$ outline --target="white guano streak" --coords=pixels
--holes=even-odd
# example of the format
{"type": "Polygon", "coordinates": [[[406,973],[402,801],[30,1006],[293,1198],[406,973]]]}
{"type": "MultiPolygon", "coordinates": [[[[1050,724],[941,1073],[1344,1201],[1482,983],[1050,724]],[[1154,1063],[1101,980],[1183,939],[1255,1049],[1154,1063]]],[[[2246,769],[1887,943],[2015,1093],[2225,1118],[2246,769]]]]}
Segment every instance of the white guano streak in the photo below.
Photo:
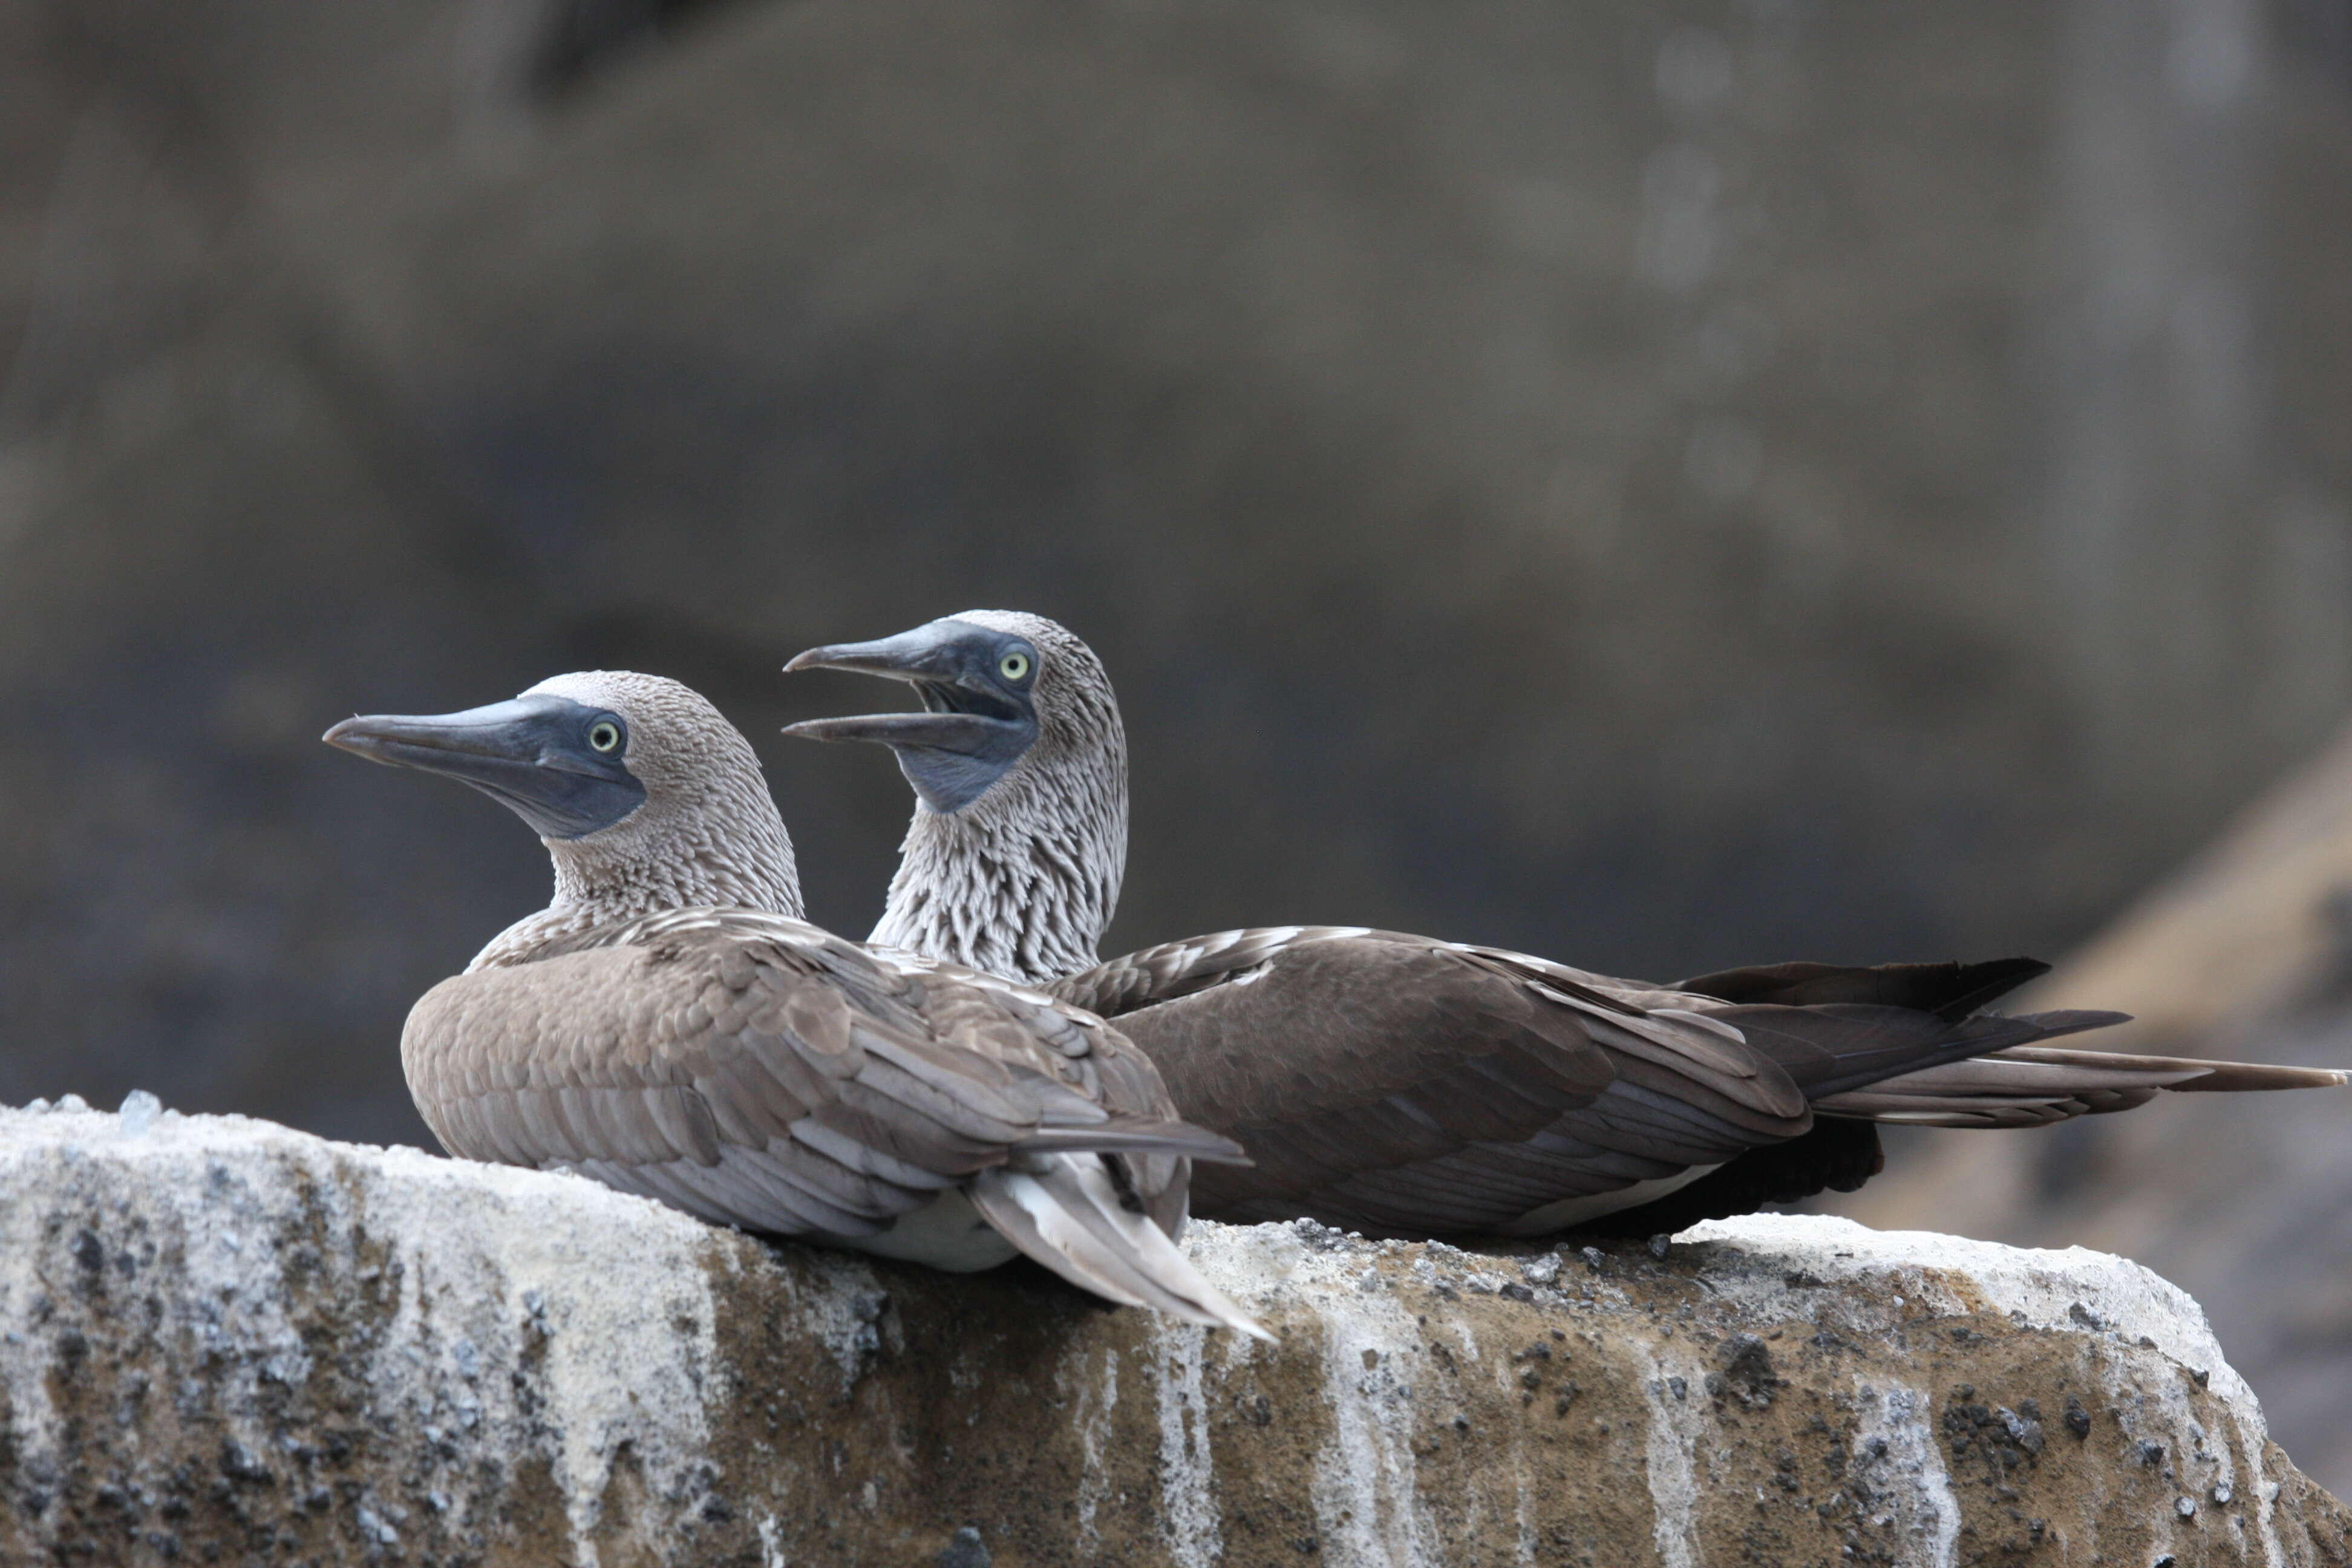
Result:
{"type": "Polygon", "coordinates": [[[1318,1457],[1312,1495],[1325,1562],[1400,1568],[1436,1568],[1439,1560],[1420,1509],[1412,1440],[1419,1394],[1406,1369],[1418,1365],[1421,1334],[1412,1316],[1387,1291],[1370,1295],[1328,1294],[1323,1311],[1325,1400],[1336,1427],[1331,1446],[1318,1457]],[[1363,1357],[1369,1350],[1375,1359],[1368,1367],[1363,1357]]]}
{"type": "Polygon", "coordinates": [[[1089,1352],[1075,1349],[1056,1374],[1066,1398],[1069,1401],[1081,1447],[1082,1468],[1077,1489],[1078,1548],[1082,1555],[1093,1555],[1100,1544],[1097,1513],[1109,1488],[1103,1459],[1112,1436],[1112,1414],[1118,1402],[1119,1357],[1116,1348],[1104,1347],[1098,1382],[1091,1367],[1089,1352]]]}
{"type": "Polygon", "coordinates": [[[1926,1568],[1955,1568],[1961,1511],[1927,1415],[1927,1400],[1918,1391],[1895,1384],[1882,1386],[1855,1378],[1857,1423],[1853,1449],[1853,1473],[1887,1500],[1877,1513],[1864,1516],[1867,1524],[1905,1538],[1895,1561],[1926,1568]]]}
{"type": "MultiPolygon", "coordinates": [[[[134,1214],[186,1263],[187,1289],[171,1328],[221,1349],[233,1372],[210,1399],[220,1438],[262,1454],[272,1446],[257,1380],[300,1385],[310,1373],[303,1341],[288,1311],[308,1288],[290,1283],[270,1237],[286,1215],[308,1215],[335,1239],[367,1236],[384,1247],[381,1262],[368,1262],[347,1239],[331,1252],[353,1275],[332,1285],[355,1297],[381,1289],[389,1310],[382,1331],[359,1346],[373,1412],[383,1419],[457,1426],[488,1447],[546,1452],[565,1500],[571,1562],[594,1568],[603,1497],[616,1450],[630,1445],[656,1491],[685,1488],[708,1442],[708,1370],[716,1363],[715,1307],[703,1265],[709,1233],[692,1218],[572,1177],[436,1159],[413,1150],[359,1151],[260,1122],[163,1114],[142,1137],[125,1137],[112,1114],[0,1112],[0,1147],[11,1184],[62,1188],[78,1178],[93,1213],[134,1214]],[[518,1394],[526,1383],[538,1407],[524,1412],[518,1394]]],[[[22,1457],[58,1453],[55,1414],[42,1389],[51,1370],[47,1344],[0,1344],[0,1379],[12,1405],[11,1438],[22,1457]]],[[[32,1228],[39,1209],[0,1205],[0,1319],[19,1320],[49,1243],[32,1228]]],[[[469,1486],[452,1486],[451,1516],[471,1520],[488,1500],[469,1486]]]]}
{"type": "Polygon", "coordinates": [[[2252,1508],[2265,1568],[2281,1568],[2288,1562],[2276,1531],[2276,1488],[2267,1472],[2264,1434],[2248,1420],[2242,1410],[2231,1405],[2231,1418],[2246,1458],[2251,1495],[2240,1494],[2252,1508]]]}
{"type": "Polygon", "coordinates": [[[1681,1374],[1686,1389],[1703,1382],[1703,1373],[1695,1367],[1677,1370],[1643,1356],[1644,1388],[1649,1410],[1645,1447],[1646,1480],[1654,1509],[1653,1534],[1664,1568],[1704,1568],[1696,1516],[1698,1489],[1697,1444],[1705,1424],[1705,1409],[1672,1396],[1667,1378],[1681,1374]]]}
{"type": "Polygon", "coordinates": [[[1150,1368],[1158,1402],[1162,1518],[1172,1561],[1181,1568],[1211,1568],[1223,1554],[1220,1513],[1213,1496],[1213,1473],[1202,1387],[1202,1360],[1207,1331],[1203,1325],[1174,1322],[1162,1319],[1155,1326],[1156,1352],[1150,1368]]]}

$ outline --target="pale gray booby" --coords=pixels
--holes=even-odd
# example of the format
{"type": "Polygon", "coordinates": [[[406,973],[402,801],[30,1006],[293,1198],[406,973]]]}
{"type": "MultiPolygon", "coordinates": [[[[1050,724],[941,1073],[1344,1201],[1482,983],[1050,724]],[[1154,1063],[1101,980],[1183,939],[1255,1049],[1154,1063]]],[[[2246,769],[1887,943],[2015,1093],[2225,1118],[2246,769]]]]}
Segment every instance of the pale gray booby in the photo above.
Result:
{"type": "Polygon", "coordinates": [[[2048,967],[2032,960],[1859,968],[1799,963],[1738,970],[1664,985],[1598,975],[1524,953],[1360,928],[1287,926],[1213,933],[1097,963],[1097,943],[1117,901],[1127,839],[1126,746],[1110,683],[1093,650],[1057,623],[1024,613],[971,610],[882,640],[808,649],[785,668],[845,669],[912,682],[923,711],[804,721],[788,734],[888,743],[919,798],[884,917],[870,941],[1005,973],[1113,1018],[1159,1065],[1183,1117],[1241,1142],[1255,1165],[1198,1174],[1193,1212],[1237,1222],[1306,1216],[1373,1235],[1542,1234],[1580,1227],[1645,1235],[1832,1188],[1851,1191],[1881,1167],[1875,1122],[1979,1128],[2033,1125],[2143,1104],[2160,1089],[2241,1091],[2343,1084],[2336,1071],[2110,1054],[2034,1043],[2123,1021],[2123,1014],[2074,1012],[2003,1018],[1979,1010],[2048,967]]]}
{"type": "Polygon", "coordinates": [[[720,1223],[964,1270],[994,1266],[1021,1252],[1105,1299],[1264,1335],[1173,1247],[1184,1218],[1189,1162],[1240,1159],[1230,1141],[1181,1122],[1150,1060],[1099,1018],[1025,986],[909,953],[871,951],[804,922],[791,844],[750,744],[703,698],[675,681],[623,671],[557,676],[511,700],[450,715],[354,717],[327,731],[328,742],[373,760],[452,776],[499,799],[540,833],[556,866],[551,906],[510,927],[415,1005],[402,1035],[403,1065],[418,1109],[446,1150],[464,1158],[577,1172],[720,1223]]]}

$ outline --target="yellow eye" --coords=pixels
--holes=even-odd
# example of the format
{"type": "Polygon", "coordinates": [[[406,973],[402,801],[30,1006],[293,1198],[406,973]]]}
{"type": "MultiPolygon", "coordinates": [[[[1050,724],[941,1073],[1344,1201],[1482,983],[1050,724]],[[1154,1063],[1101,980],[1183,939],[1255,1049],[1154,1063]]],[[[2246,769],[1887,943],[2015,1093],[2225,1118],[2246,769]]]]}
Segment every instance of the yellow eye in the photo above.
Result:
{"type": "Polygon", "coordinates": [[[1031,662],[1027,655],[1016,651],[1005,655],[1000,662],[1000,673],[1005,680],[1016,682],[1025,678],[1030,671],[1031,662]]]}
{"type": "Polygon", "coordinates": [[[621,744],[622,735],[619,727],[611,721],[602,721],[592,726],[588,737],[591,746],[599,752],[611,753],[621,744]]]}

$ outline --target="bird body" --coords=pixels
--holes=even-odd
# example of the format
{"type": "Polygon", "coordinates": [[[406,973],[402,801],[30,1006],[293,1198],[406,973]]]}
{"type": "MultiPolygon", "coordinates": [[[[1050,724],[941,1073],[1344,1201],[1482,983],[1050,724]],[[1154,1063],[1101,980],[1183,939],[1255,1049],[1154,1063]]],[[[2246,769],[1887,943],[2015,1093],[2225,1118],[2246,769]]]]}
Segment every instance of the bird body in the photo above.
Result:
{"type": "Polygon", "coordinates": [[[456,775],[509,804],[541,830],[558,873],[550,908],[512,926],[414,1007],[402,1035],[403,1065],[421,1113],[447,1150],[461,1157],[576,1172],[719,1222],[966,1271],[1026,1254],[1106,1299],[1262,1333],[1177,1251],[1191,1162],[1235,1159],[1230,1142],[1180,1121],[1150,1061],[1100,1018],[1032,989],[956,965],[857,945],[803,921],[790,844],[747,742],[695,693],[657,678],[599,671],[556,679],[510,703],[446,717],[347,720],[328,739],[362,755],[456,775]]]}
{"type": "Polygon", "coordinates": [[[1595,974],[1532,955],[1357,927],[1286,926],[1220,932],[1095,961],[1108,905],[1076,897],[988,901],[969,891],[1058,877],[1073,887],[1118,886],[1104,847],[1126,843],[1126,752],[1108,682],[1093,651],[1055,622],[1015,612],[970,611],[881,641],[809,649],[786,668],[835,668],[913,681],[929,714],[985,714],[984,724],[924,731],[934,750],[987,736],[987,754],[960,758],[951,792],[924,788],[941,765],[908,751],[901,715],[811,721],[788,732],[891,743],[919,800],[877,940],[937,957],[992,966],[1110,1019],[1156,1062],[1185,1119],[1231,1136],[1254,1156],[1250,1168],[1199,1172],[1192,1194],[1197,1214],[1241,1221],[1305,1216],[1374,1235],[1536,1234],[1573,1227],[1664,1229],[1864,1182],[1880,1167],[1876,1121],[2009,1127],[2128,1108],[2165,1089],[2307,1087],[2344,1082],[2341,1073],[2106,1055],[2039,1043],[2124,1018],[2084,1011],[1999,1018],[1980,1009],[2047,967],[2025,959],[1967,965],[1773,965],[1662,985],[1595,974]]]}
{"type": "MultiPolygon", "coordinates": [[[[1630,984],[1504,950],[1360,928],[1287,927],[1229,932],[1132,953],[1059,983],[1056,993],[1105,1014],[1153,1057],[1186,1116],[1235,1138],[1256,1162],[1241,1178],[1203,1170],[1194,1183],[1197,1212],[1239,1221],[1311,1215],[1368,1235],[1547,1235],[1662,1204],[1760,1148],[1783,1148],[1813,1131],[1815,1112],[1853,1086],[2115,1021],[2111,1013],[1945,1017],[1931,1010],[1872,1004],[1735,1005],[1689,991],[1630,984]]],[[[1852,1149],[1832,1136],[1818,1152],[1853,1175],[1852,1149]]],[[[1947,966],[1957,979],[1984,980],[1981,966],[1947,966]]]]}

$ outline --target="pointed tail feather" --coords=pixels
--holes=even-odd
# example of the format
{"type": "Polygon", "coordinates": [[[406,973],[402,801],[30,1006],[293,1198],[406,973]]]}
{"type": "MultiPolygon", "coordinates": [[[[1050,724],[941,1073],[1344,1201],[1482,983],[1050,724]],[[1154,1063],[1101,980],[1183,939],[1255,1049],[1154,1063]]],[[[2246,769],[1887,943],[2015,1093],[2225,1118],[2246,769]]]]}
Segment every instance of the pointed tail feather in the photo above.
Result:
{"type": "Polygon", "coordinates": [[[1969,1021],[2005,1025],[2030,1038],[2020,1042],[2021,1047],[2034,1041],[2116,1026],[2132,1021],[2132,1015],[2115,1011],[2068,1009],[2002,1017],[1988,1014],[1969,1021]]]}
{"type": "Polygon", "coordinates": [[[1253,1163],[1240,1145],[1226,1138],[1181,1121],[1137,1115],[1114,1115],[1102,1121],[1044,1125],[1012,1146],[1020,1153],[1092,1152],[1122,1152],[1164,1154],[1226,1164],[1248,1165],[1253,1163]]]}
{"type": "Polygon", "coordinates": [[[1773,1057],[1811,1102],[1924,1069],[2057,1037],[2129,1021],[2127,1014],[2068,1010],[2012,1017],[1979,1014],[1953,1023],[1927,1011],[1885,1005],[1834,1003],[1795,1007],[1744,1005],[1726,1008],[1712,1016],[1740,1029],[1749,1045],[1773,1057]]]}
{"type": "Polygon", "coordinates": [[[2000,1052],[1884,1079],[1867,1087],[1818,1099],[1813,1107],[1821,1114],[1895,1123],[1968,1128],[2022,1127],[2131,1109],[2162,1092],[2234,1092],[2341,1086],[2347,1076],[2336,1071],[2021,1045],[2000,1052]]]}
{"type": "Polygon", "coordinates": [[[1893,1078],[1812,1102],[1816,1115],[1898,1124],[1979,1129],[2021,1128],[2137,1108],[2186,1076],[2084,1071],[2041,1064],[2006,1061],[1996,1057],[1949,1064],[1893,1078]]]}
{"type": "Polygon", "coordinates": [[[1147,1307],[1183,1320],[1234,1329],[1269,1342],[1275,1337],[1209,1282],[1148,1216],[1127,1209],[1103,1162],[1090,1153],[1049,1155],[1034,1172],[996,1168],[977,1174],[966,1191],[983,1216],[1022,1252],[1082,1289],[1122,1305],[1147,1307]]]}
{"type": "Polygon", "coordinates": [[[2157,1057],[2055,1047],[2021,1047],[2006,1049],[1994,1059],[2040,1062],[2061,1066],[2153,1073],[2179,1073],[2183,1079],[2162,1086],[2175,1092],[2259,1092],[2343,1086],[2352,1082],[2352,1075],[2340,1070],[2247,1063],[2205,1058],[2157,1057]]]}

